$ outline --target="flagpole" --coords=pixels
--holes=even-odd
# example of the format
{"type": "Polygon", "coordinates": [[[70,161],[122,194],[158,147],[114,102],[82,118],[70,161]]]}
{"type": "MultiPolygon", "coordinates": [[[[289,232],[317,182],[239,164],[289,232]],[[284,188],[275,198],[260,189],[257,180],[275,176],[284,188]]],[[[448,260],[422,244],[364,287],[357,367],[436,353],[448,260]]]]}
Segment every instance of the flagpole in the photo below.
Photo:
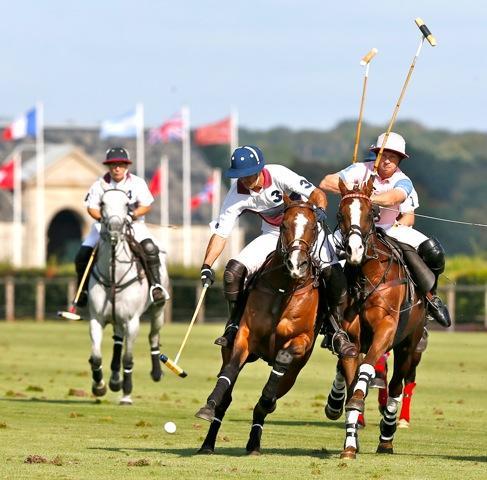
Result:
{"type": "MultiPolygon", "coordinates": [[[[238,112],[236,108],[231,108],[230,123],[230,150],[229,159],[233,152],[238,146],[239,139],[238,138],[238,112]]],[[[230,245],[230,253],[232,258],[236,257],[239,251],[240,246],[239,243],[239,235],[240,229],[238,219],[234,226],[234,230],[235,234],[231,236],[230,245]]],[[[232,183],[236,180],[233,180],[232,182],[232,183]]]]}
{"type": "Polygon", "coordinates": [[[13,233],[12,237],[13,243],[13,255],[12,255],[14,267],[20,267],[22,264],[22,242],[21,219],[21,203],[22,199],[21,180],[21,150],[15,152],[13,160],[14,163],[13,178],[13,233]]]}
{"type": "Polygon", "coordinates": [[[36,197],[37,229],[37,266],[41,268],[45,266],[46,256],[46,225],[45,202],[45,186],[44,133],[44,108],[42,102],[37,102],[36,107],[36,168],[37,174],[36,197]]]}
{"type": "Polygon", "coordinates": [[[168,177],[168,155],[162,155],[161,157],[159,185],[160,189],[160,221],[162,228],[163,236],[162,234],[163,242],[163,246],[166,252],[169,254],[170,243],[169,240],[169,194],[168,190],[169,186],[168,177]]]}
{"type": "Polygon", "coordinates": [[[221,169],[216,168],[212,170],[213,189],[212,196],[212,211],[211,216],[212,216],[211,220],[215,220],[219,216],[221,193],[221,169]]]}
{"type": "Polygon", "coordinates": [[[145,179],[145,156],[144,133],[144,108],[142,103],[138,103],[136,106],[136,145],[137,167],[137,175],[140,177],[145,179]]]}
{"type": "Polygon", "coordinates": [[[190,140],[190,117],[189,108],[185,106],[181,109],[183,127],[182,150],[182,170],[183,182],[182,183],[183,195],[183,265],[187,267],[191,265],[191,212],[190,208],[191,190],[190,180],[191,176],[190,140]]]}

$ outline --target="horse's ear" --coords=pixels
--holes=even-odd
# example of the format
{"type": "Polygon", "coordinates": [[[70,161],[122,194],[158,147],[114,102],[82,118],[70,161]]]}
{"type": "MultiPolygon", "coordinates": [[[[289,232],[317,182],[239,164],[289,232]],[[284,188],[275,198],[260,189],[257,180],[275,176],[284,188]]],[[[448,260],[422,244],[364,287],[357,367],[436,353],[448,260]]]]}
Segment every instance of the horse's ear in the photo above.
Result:
{"type": "Polygon", "coordinates": [[[283,199],[284,203],[286,206],[290,204],[292,201],[290,197],[285,193],[283,195],[283,199]]]}
{"type": "Polygon", "coordinates": [[[375,177],[374,175],[371,175],[366,184],[364,190],[364,194],[370,197],[371,194],[373,190],[373,185],[375,177]]]}
{"type": "Polygon", "coordinates": [[[349,191],[345,183],[342,179],[343,178],[339,177],[338,187],[339,187],[340,192],[342,196],[345,196],[348,192],[349,191]]]}

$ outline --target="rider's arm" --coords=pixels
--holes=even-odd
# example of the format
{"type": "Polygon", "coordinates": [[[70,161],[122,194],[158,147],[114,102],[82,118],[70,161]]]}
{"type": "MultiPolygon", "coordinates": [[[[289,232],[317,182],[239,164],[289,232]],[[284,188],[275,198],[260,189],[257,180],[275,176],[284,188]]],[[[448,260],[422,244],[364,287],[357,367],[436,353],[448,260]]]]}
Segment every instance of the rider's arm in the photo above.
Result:
{"type": "Polygon", "coordinates": [[[207,247],[205,257],[203,263],[211,267],[216,260],[222,252],[226,244],[226,239],[216,234],[213,234],[210,239],[207,247]]]}
{"type": "Polygon", "coordinates": [[[151,210],[151,205],[147,206],[139,206],[134,210],[132,211],[131,215],[132,215],[134,219],[136,219],[145,215],[151,210]]]}
{"type": "Polygon", "coordinates": [[[91,217],[97,221],[101,220],[101,213],[99,209],[93,208],[88,207],[87,209],[88,213],[91,217]]]}
{"type": "Polygon", "coordinates": [[[325,176],[322,180],[319,185],[320,188],[326,192],[336,193],[340,193],[339,186],[339,179],[340,177],[338,173],[333,173],[335,174],[330,174],[325,176]]]}
{"type": "Polygon", "coordinates": [[[309,198],[310,203],[319,207],[326,209],[328,203],[326,195],[324,191],[319,188],[315,188],[311,194],[309,198]]]}
{"type": "Polygon", "coordinates": [[[378,194],[372,194],[370,198],[372,203],[384,207],[389,207],[398,205],[402,203],[407,197],[407,193],[401,188],[395,188],[390,191],[378,194]]]}

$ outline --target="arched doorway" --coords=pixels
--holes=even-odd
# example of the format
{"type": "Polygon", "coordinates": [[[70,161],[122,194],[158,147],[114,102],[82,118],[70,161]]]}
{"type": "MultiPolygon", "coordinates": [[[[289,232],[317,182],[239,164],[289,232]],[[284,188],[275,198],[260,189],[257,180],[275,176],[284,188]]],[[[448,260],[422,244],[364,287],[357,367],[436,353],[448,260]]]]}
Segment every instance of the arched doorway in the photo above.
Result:
{"type": "Polygon", "coordinates": [[[81,242],[82,226],[82,220],[79,214],[71,210],[66,209],[59,212],[55,215],[50,224],[48,230],[47,259],[50,260],[55,259],[58,264],[63,263],[69,263],[73,261],[81,242]]]}

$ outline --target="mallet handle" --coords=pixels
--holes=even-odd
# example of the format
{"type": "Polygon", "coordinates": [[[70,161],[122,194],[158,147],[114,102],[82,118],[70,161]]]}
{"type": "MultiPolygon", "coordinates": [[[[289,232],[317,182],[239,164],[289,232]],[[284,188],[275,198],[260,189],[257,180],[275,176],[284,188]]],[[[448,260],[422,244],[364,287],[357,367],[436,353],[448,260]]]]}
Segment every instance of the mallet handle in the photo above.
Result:
{"type": "Polygon", "coordinates": [[[98,247],[98,245],[96,245],[92,252],[92,253],[89,259],[81,280],[73,302],[74,307],[76,305],[87,277],[96,254],[98,247]]]}
{"type": "Polygon", "coordinates": [[[198,314],[209,286],[209,284],[205,284],[202,291],[192,318],[185,335],[179,350],[174,360],[174,363],[177,364],[190,333],[198,314]]]}
{"type": "Polygon", "coordinates": [[[418,17],[418,18],[415,19],[415,22],[418,27],[424,36],[433,47],[437,45],[436,39],[426,25],[422,19],[418,17]]]}

